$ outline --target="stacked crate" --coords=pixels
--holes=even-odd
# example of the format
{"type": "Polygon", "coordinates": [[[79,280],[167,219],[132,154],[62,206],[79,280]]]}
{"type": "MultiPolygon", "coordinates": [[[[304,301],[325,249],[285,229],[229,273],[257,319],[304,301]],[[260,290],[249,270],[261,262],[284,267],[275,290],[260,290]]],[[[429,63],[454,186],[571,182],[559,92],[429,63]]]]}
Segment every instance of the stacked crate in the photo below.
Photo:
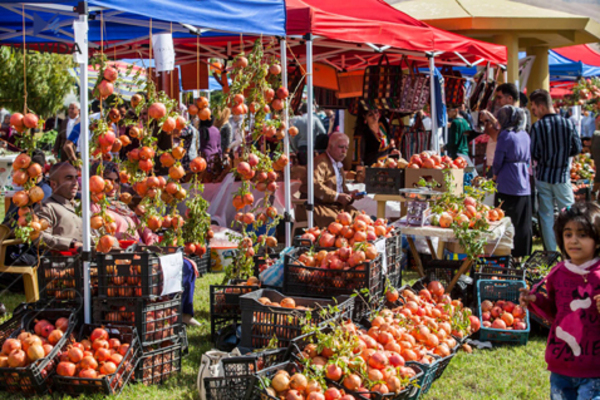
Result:
{"type": "MultiPolygon", "coordinates": [[[[134,373],[134,380],[148,385],[161,383],[170,376],[180,371],[185,332],[182,317],[182,292],[162,295],[164,284],[158,249],[139,248],[135,250],[153,250],[119,253],[99,254],[96,259],[98,270],[98,296],[93,299],[93,321],[97,324],[127,325],[135,327],[140,339],[142,350],[141,358],[134,373]]],[[[173,253],[180,249],[167,247],[159,249],[163,253],[173,253]]]]}

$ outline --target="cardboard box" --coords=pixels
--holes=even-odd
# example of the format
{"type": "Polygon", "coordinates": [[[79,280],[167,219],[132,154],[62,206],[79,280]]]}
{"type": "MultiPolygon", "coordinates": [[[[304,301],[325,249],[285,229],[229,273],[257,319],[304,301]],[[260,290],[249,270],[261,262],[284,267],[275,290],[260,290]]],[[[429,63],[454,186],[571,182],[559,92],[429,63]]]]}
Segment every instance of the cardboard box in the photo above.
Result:
{"type": "Polygon", "coordinates": [[[436,169],[417,169],[407,168],[405,175],[405,188],[414,188],[419,187],[418,183],[422,177],[429,182],[434,181],[438,183],[437,187],[432,188],[437,191],[444,192],[447,190],[445,183],[445,174],[448,170],[452,175],[454,179],[454,186],[452,193],[459,195],[463,193],[463,189],[464,169],[458,169],[440,170],[436,169]]]}

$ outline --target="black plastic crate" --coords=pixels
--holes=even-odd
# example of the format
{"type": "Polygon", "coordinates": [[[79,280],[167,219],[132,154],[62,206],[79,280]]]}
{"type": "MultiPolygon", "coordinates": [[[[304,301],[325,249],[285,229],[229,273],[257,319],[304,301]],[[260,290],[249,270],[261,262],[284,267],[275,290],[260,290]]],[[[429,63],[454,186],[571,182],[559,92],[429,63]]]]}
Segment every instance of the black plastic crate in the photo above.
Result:
{"type": "Polygon", "coordinates": [[[12,318],[0,325],[0,346],[9,338],[15,338],[23,331],[34,333],[34,326],[37,321],[45,319],[54,324],[60,318],[67,318],[69,322],[67,330],[62,337],[47,356],[36,361],[25,367],[15,368],[0,368],[0,390],[24,396],[30,396],[34,395],[41,396],[52,393],[52,388],[56,367],[60,361],[59,357],[61,352],[65,351],[69,343],[68,339],[77,323],[77,317],[71,310],[51,309],[37,309],[38,303],[35,308],[25,305],[17,307],[12,318]]]}
{"type": "Polygon", "coordinates": [[[548,251],[536,250],[527,260],[523,265],[523,269],[530,270],[534,269],[539,268],[543,265],[551,267],[558,263],[561,257],[561,253],[554,251],[548,251]]]}
{"type": "Polygon", "coordinates": [[[408,400],[417,393],[419,389],[417,385],[419,380],[424,374],[422,368],[417,364],[405,365],[410,368],[415,372],[415,376],[410,379],[406,387],[397,393],[393,393],[381,394],[377,392],[362,392],[360,393],[345,389],[341,382],[335,382],[326,378],[325,380],[329,383],[341,390],[343,389],[346,393],[352,395],[357,400],[408,400]]]}
{"type": "MultiPolygon", "coordinates": [[[[206,400],[223,400],[244,399],[254,380],[254,375],[239,375],[241,376],[219,377],[204,377],[204,385],[206,397],[206,400]]],[[[256,397],[256,399],[260,399],[260,397],[256,397]]]]}
{"type": "MultiPolygon", "coordinates": [[[[412,286],[418,291],[426,287],[431,281],[439,281],[442,285],[446,289],[460,269],[464,260],[435,260],[431,259],[423,262],[423,267],[425,276],[412,286]]],[[[471,271],[467,271],[467,273],[462,275],[458,280],[451,293],[447,293],[454,299],[461,299],[465,305],[471,305],[474,299],[473,282],[471,271]]]]}
{"type": "Polygon", "coordinates": [[[375,168],[367,167],[366,170],[365,180],[366,192],[370,194],[388,194],[397,195],[399,194],[399,190],[405,187],[405,169],[381,168],[375,168]]]}
{"type": "Polygon", "coordinates": [[[335,270],[304,266],[298,259],[300,255],[306,252],[307,248],[297,248],[285,255],[283,292],[287,295],[303,296],[308,294],[314,297],[324,297],[328,298],[352,294],[363,289],[368,289],[372,296],[380,297],[382,276],[381,263],[381,254],[374,260],[368,261],[349,270],[335,270]]]}
{"type": "Polygon", "coordinates": [[[383,275],[381,293],[384,292],[387,285],[387,281],[389,281],[390,285],[396,288],[402,285],[402,274],[401,265],[403,254],[401,247],[401,235],[395,235],[386,239],[387,273],[383,275]]]}
{"type": "Polygon", "coordinates": [[[258,278],[261,272],[262,267],[269,263],[269,260],[278,260],[281,252],[285,249],[285,245],[281,243],[274,247],[269,247],[265,246],[259,249],[257,253],[253,258],[254,262],[254,276],[258,278]]]}
{"type": "MultiPolygon", "coordinates": [[[[268,346],[275,336],[278,341],[277,345],[281,348],[288,347],[290,340],[302,335],[303,324],[302,319],[306,317],[307,310],[292,309],[279,306],[266,306],[257,301],[261,298],[268,298],[273,302],[280,303],[286,296],[274,290],[262,289],[240,297],[240,304],[242,312],[242,327],[241,346],[247,348],[262,348],[268,346]]],[[[317,325],[329,320],[342,318],[351,319],[354,307],[354,298],[349,296],[340,296],[334,299],[299,297],[293,297],[297,307],[311,308],[312,323],[317,325]],[[329,307],[338,309],[330,314],[329,307]],[[325,316],[321,315],[321,310],[327,311],[325,316]]]]}
{"type": "Polygon", "coordinates": [[[224,377],[210,377],[204,378],[204,382],[207,400],[220,400],[243,399],[254,380],[253,376],[258,371],[284,362],[287,349],[278,349],[274,350],[266,350],[237,357],[223,358],[221,361],[223,368],[224,377]]]}
{"type": "Polygon", "coordinates": [[[433,380],[434,382],[440,378],[445,370],[448,366],[456,354],[460,346],[460,343],[457,339],[457,345],[452,349],[451,350],[451,354],[445,357],[441,358],[435,362],[438,365],[433,380]]]}
{"type": "MultiPolygon", "coordinates": [[[[83,265],[78,255],[70,256],[60,256],[44,255],[40,257],[40,263],[38,269],[38,283],[40,299],[45,300],[51,299],[68,300],[83,299],[83,265]]],[[[98,296],[98,275],[97,268],[95,263],[91,263],[90,267],[91,289],[91,296],[98,296]]]]}
{"type": "Polygon", "coordinates": [[[139,339],[135,328],[127,326],[88,324],[84,324],[76,338],[76,340],[81,340],[88,337],[95,328],[103,327],[108,333],[110,338],[117,338],[123,343],[127,343],[130,345],[115,373],[98,378],[88,378],[60,376],[56,375],[54,381],[54,387],[57,392],[64,393],[74,396],[85,394],[102,393],[106,395],[118,395],[129,381],[132,375],[142,353],[139,339]]]}
{"type": "MultiPolygon", "coordinates": [[[[106,298],[116,298],[155,299],[161,296],[163,288],[163,275],[158,254],[147,251],[99,254],[96,259],[98,267],[98,281],[99,297],[106,298]]],[[[164,253],[171,253],[180,249],[178,248],[164,248],[164,253]]],[[[155,247],[139,247],[135,249],[150,250],[155,247]]]]}
{"type": "Polygon", "coordinates": [[[241,319],[240,296],[260,289],[259,286],[236,285],[245,281],[240,280],[231,280],[228,285],[210,285],[209,291],[210,295],[211,338],[213,342],[216,342],[218,332],[223,328],[231,324],[237,325],[241,324],[241,319]]]}
{"type": "Polygon", "coordinates": [[[143,300],[99,299],[93,299],[93,321],[97,324],[118,324],[135,326],[143,347],[151,346],[174,340],[177,338],[182,329],[182,311],[181,294],[176,294],[163,299],[152,301],[143,300]]]}
{"type": "Polygon", "coordinates": [[[424,373],[418,378],[416,382],[416,388],[418,389],[410,393],[409,400],[417,400],[423,395],[427,393],[431,387],[432,384],[435,379],[436,373],[439,363],[435,362],[431,364],[423,364],[412,361],[405,362],[407,366],[415,365],[420,368],[424,373]]]}
{"type": "MultiPolygon", "coordinates": [[[[257,373],[253,375],[253,379],[247,390],[245,398],[246,400],[266,399],[275,400],[279,400],[279,398],[269,395],[265,389],[268,387],[267,382],[280,370],[286,370],[291,376],[297,372],[302,372],[303,368],[294,361],[288,361],[283,363],[274,365],[257,372],[257,373]]],[[[235,398],[243,398],[245,397],[231,397],[226,399],[227,400],[235,398]]]]}
{"type": "Polygon", "coordinates": [[[181,335],[165,345],[158,348],[146,347],[143,352],[137,365],[133,379],[137,383],[141,383],[147,386],[161,384],[170,377],[178,374],[181,370],[181,360],[183,356],[185,337],[184,330],[181,335]]]}

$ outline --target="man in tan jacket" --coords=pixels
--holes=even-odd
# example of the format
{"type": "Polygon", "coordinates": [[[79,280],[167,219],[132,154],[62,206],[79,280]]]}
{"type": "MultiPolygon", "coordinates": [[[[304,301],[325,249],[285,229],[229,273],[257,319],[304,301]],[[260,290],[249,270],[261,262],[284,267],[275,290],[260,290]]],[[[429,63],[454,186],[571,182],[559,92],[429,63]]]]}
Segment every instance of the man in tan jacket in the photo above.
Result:
{"type": "Polygon", "coordinates": [[[337,214],[344,211],[349,212],[353,215],[357,214],[357,210],[351,206],[355,199],[362,197],[356,195],[358,191],[349,192],[345,183],[345,179],[342,161],[345,159],[349,146],[349,139],[344,133],[336,132],[330,136],[327,151],[314,159],[314,195],[315,199],[314,216],[315,225],[324,228],[336,219],[337,214]]]}
{"type": "Polygon", "coordinates": [[[82,246],[82,237],[83,227],[82,218],[76,213],[75,197],[78,191],[78,170],[69,163],[59,163],[52,166],[50,173],[50,184],[53,190],[53,194],[50,198],[45,200],[38,216],[45,219],[49,222],[49,226],[41,235],[41,239],[44,245],[52,250],[59,251],[65,251],[71,248],[77,248],[82,246]]]}

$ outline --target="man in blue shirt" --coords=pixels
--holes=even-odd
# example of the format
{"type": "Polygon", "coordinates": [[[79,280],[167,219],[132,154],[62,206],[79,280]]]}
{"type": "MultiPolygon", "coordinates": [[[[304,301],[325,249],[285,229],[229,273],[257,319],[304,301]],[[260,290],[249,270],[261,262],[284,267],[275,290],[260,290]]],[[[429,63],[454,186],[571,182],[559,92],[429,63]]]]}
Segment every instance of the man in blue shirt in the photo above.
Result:
{"type": "Polygon", "coordinates": [[[556,204],[560,210],[573,204],[574,198],[570,180],[570,158],[580,153],[582,148],[581,141],[572,122],[557,114],[552,104],[552,100],[548,91],[539,88],[529,96],[532,103],[531,112],[539,119],[531,128],[531,158],[536,164],[536,187],[538,191],[539,205],[539,214],[545,248],[549,251],[556,251],[556,239],[554,233],[554,208],[556,204]]]}

